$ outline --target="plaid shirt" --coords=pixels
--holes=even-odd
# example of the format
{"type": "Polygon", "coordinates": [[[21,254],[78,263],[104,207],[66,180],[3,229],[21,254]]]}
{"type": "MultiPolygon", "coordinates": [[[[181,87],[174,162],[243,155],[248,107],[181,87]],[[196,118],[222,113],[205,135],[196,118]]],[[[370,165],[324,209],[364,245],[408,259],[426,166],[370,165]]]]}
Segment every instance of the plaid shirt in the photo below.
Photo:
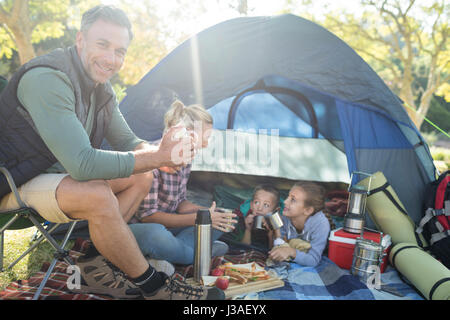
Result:
{"type": "Polygon", "coordinates": [[[130,221],[130,223],[139,223],[142,218],[149,216],[157,212],[176,213],[176,209],[182,201],[186,200],[186,195],[187,183],[190,175],[191,165],[187,165],[186,167],[182,167],[177,173],[173,174],[164,172],[158,169],[153,170],[154,179],[149,194],[145,197],[137,211],[130,221]]]}

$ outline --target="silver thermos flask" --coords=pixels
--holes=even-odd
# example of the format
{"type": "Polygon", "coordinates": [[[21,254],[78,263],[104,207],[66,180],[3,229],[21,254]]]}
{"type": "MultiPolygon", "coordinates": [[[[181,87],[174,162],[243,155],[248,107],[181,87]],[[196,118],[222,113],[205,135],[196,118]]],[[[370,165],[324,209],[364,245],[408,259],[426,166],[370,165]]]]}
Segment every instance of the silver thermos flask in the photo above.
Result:
{"type": "Polygon", "coordinates": [[[210,274],[211,261],[212,249],[211,226],[212,222],[210,213],[208,209],[199,209],[197,213],[195,224],[195,236],[194,259],[194,280],[197,282],[201,282],[202,276],[206,276],[210,274]]]}

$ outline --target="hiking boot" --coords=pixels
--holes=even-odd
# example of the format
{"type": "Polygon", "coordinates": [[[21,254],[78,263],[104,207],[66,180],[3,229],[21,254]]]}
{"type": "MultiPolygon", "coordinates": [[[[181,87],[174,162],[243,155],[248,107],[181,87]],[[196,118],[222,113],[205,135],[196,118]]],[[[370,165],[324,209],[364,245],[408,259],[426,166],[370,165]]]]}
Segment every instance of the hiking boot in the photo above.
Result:
{"type": "Polygon", "coordinates": [[[129,280],[123,272],[103,257],[101,255],[85,259],[79,258],[76,265],[80,268],[81,276],[80,288],[71,289],[72,292],[79,293],[86,293],[107,295],[117,299],[132,299],[140,297],[141,295],[139,288],[129,280]]]}
{"type": "Polygon", "coordinates": [[[223,256],[227,253],[229,249],[228,245],[224,242],[217,240],[213,242],[212,249],[212,257],[223,256]]]}
{"type": "Polygon", "coordinates": [[[172,264],[165,260],[159,260],[148,258],[147,257],[147,261],[150,265],[152,267],[158,272],[162,272],[166,274],[166,275],[170,277],[171,276],[174,274],[175,270],[174,266],[172,264]]]}
{"type": "Polygon", "coordinates": [[[160,274],[165,278],[165,282],[163,286],[152,293],[148,294],[143,293],[144,299],[147,300],[224,300],[225,296],[224,292],[220,289],[215,287],[209,288],[201,286],[192,286],[178,279],[177,280],[175,276],[169,277],[162,273],[160,274]]]}

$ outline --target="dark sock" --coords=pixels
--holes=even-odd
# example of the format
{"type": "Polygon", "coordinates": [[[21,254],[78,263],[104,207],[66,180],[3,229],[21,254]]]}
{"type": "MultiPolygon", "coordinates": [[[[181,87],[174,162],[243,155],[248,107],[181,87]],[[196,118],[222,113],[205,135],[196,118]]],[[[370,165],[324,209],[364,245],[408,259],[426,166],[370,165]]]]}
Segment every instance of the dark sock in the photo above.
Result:
{"type": "Polygon", "coordinates": [[[165,280],[161,273],[156,271],[154,268],[149,265],[149,268],[140,276],[136,278],[132,278],[131,280],[145,293],[151,293],[155,291],[157,289],[163,286],[165,280]]]}

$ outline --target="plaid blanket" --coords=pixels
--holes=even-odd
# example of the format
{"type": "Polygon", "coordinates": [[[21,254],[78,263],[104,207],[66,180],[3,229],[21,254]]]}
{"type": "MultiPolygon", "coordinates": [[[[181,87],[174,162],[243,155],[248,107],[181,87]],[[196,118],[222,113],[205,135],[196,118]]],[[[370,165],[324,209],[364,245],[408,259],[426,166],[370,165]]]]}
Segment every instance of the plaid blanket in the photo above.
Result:
{"type": "MultiPolygon", "coordinates": [[[[369,288],[346,270],[341,269],[326,257],[323,257],[319,265],[315,268],[303,267],[293,263],[284,263],[273,269],[285,282],[285,287],[238,297],[238,299],[304,300],[325,300],[348,299],[353,300],[360,299],[367,300],[398,299],[423,299],[413,289],[401,280],[396,270],[389,266],[381,276],[382,286],[390,291],[403,296],[399,297],[390,293],[382,292],[369,288]]],[[[53,300],[112,300],[111,297],[100,295],[71,293],[67,286],[67,279],[71,276],[67,271],[68,264],[62,261],[57,263],[44,289],[41,294],[40,299],[53,300]]],[[[47,270],[49,263],[45,263],[40,271],[33,275],[27,280],[19,280],[8,285],[0,294],[0,300],[31,300],[47,270]]],[[[253,250],[243,250],[233,249],[226,256],[213,258],[212,263],[213,268],[225,262],[240,263],[255,262],[264,268],[267,255],[259,251],[253,250]]],[[[74,261],[86,251],[90,244],[90,240],[77,239],[69,254],[74,261]]],[[[186,266],[176,265],[175,269],[179,276],[187,278],[193,275],[193,265],[186,266]]]]}
{"type": "MultiPolygon", "coordinates": [[[[71,274],[67,272],[68,264],[64,261],[58,261],[43,290],[39,299],[52,300],[113,300],[109,296],[89,294],[80,294],[72,293],[67,287],[67,281],[71,274]]],[[[0,294],[0,300],[30,300],[32,299],[47,271],[50,263],[44,263],[40,271],[33,275],[28,280],[19,280],[8,285],[0,294]]],[[[257,251],[245,251],[234,250],[225,256],[213,258],[212,263],[213,268],[225,262],[240,263],[246,263],[254,261],[258,264],[264,267],[266,258],[266,255],[257,251]]],[[[80,238],[75,241],[73,248],[68,252],[74,262],[85,253],[91,242],[80,238]]],[[[175,265],[176,272],[180,278],[187,278],[193,276],[193,265],[184,266],[180,265],[175,265]]]]}
{"type": "Polygon", "coordinates": [[[303,267],[293,263],[284,263],[280,266],[273,268],[282,279],[286,282],[284,287],[268,291],[258,293],[254,298],[264,300],[264,299],[277,300],[423,300],[423,298],[411,287],[400,279],[398,272],[390,266],[386,268],[385,272],[381,274],[381,291],[374,289],[370,289],[361,281],[347,270],[341,269],[327,257],[323,256],[318,266],[314,267],[303,267]]]}

